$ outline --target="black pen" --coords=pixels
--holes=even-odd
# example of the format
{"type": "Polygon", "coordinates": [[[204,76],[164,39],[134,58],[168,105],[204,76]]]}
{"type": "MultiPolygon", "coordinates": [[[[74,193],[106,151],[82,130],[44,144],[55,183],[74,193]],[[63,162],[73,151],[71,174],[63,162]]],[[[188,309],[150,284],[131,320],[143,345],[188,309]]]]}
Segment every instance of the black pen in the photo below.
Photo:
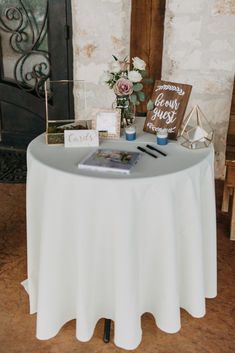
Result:
{"type": "Polygon", "coordinates": [[[153,146],[147,144],[146,147],[147,147],[152,150],[154,150],[164,156],[167,156],[167,154],[159,150],[153,146]]]}
{"type": "Polygon", "coordinates": [[[146,153],[151,156],[155,158],[159,158],[157,156],[151,153],[143,148],[139,146],[137,146],[137,150],[138,149],[143,152],[146,153]]]}

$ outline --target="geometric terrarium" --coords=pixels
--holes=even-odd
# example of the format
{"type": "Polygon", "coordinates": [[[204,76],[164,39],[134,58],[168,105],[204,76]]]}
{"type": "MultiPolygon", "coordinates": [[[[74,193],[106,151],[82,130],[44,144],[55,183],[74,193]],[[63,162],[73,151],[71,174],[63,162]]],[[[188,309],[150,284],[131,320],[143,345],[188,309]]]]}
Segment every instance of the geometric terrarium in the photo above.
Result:
{"type": "Polygon", "coordinates": [[[189,114],[186,118],[182,125],[182,130],[180,136],[182,139],[181,145],[187,148],[192,149],[196,149],[208,147],[213,140],[214,135],[214,131],[211,127],[209,122],[199,107],[196,105],[189,114]]]}

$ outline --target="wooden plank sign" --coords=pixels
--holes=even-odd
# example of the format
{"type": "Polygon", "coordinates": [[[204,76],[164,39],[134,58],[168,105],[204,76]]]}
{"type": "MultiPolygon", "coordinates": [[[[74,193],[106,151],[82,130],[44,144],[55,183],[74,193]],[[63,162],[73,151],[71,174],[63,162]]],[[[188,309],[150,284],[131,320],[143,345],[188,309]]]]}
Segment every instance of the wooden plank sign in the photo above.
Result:
{"type": "Polygon", "coordinates": [[[169,139],[177,139],[178,129],[179,129],[183,119],[188,102],[192,87],[191,85],[175,83],[176,82],[171,82],[156,80],[155,83],[153,93],[151,99],[154,105],[154,109],[148,112],[147,115],[144,126],[144,131],[156,134],[160,128],[167,128],[168,132],[169,139]]]}

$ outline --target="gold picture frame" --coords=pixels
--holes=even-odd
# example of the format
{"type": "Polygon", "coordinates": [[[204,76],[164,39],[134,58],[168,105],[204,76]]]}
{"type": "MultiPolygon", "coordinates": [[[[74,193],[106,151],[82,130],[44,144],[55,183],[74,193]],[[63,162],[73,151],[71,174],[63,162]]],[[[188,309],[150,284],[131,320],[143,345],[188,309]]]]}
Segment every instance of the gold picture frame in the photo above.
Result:
{"type": "Polygon", "coordinates": [[[119,109],[94,109],[92,112],[91,116],[92,124],[92,128],[99,131],[99,135],[100,139],[109,140],[115,139],[119,139],[120,137],[120,129],[121,117],[121,113],[119,109]]]}

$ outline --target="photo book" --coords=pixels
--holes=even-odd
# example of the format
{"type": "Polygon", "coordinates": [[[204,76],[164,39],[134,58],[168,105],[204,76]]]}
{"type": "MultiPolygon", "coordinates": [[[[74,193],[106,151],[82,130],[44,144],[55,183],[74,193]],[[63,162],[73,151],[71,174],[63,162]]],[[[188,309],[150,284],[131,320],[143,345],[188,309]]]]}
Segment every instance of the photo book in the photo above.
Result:
{"type": "Polygon", "coordinates": [[[97,149],[83,159],[78,165],[78,169],[89,170],[109,172],[116,172],[120,173],[129,174],[131,170],[140,158],[141,154],[137,152],[133,152],[121,150],[111,149],[97,149]]]}

